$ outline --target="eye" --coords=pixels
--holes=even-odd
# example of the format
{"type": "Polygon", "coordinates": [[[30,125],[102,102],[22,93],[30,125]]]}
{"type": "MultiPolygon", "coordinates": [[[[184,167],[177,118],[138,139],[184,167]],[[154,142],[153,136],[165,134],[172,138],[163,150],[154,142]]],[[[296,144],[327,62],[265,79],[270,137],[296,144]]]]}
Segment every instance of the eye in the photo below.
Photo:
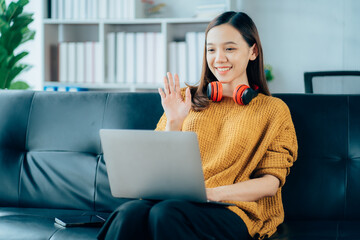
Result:
{"type": "Polygon", "coordinates": [[[236,48],[226,48],[226,51],[232,51],[236,50],[236,48]]]}
{"type": "Polygon", "coordinates": [[[209,49],[208,47],[207,52],[211,53],[215,51],[214,49],[210,48],[209,49]]]}

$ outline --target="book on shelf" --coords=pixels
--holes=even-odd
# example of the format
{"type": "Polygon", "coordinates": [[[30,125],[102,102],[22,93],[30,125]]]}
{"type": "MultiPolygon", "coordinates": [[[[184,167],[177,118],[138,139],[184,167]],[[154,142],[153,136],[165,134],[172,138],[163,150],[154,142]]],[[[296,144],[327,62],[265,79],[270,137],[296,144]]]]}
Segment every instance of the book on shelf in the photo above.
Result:
{"type": "Polygon", "coordinates": [[[164,59],[163,44],[163,34],[156,32],[112,32],[107,34],[107,74],[109,83],[150,84],[161,82],[165,71],[162,63],[164,59]]]}
{"type": "Polygon", "coordinates": [[[57,19],[59,18],[58,13],[59,15],[58,8],[58,0],[51,0],[50,3],[49,12],[50,10],[50,18],[57,19]]]}
{"type": "MultiPolygon", "coordinates": [[[[68,59],[67,61],[68,55],[68,43],[66,42],[62,42],[58,44],[59,48],[59,66],[56,67],[59,69],[59,81],[62,82],[67,82],[68,80],[68,59]]],[[[52,78],[51,80],[53,80],[52,78]]]]}
{"type": "MultiPolygon", "coordinates": [[[[104,84],[104,75],[106,75],[106,83],[123,83],[136,86],[147,86],[162,85],[166,71],[164,61],[166,59],[164,48],[165,43],[163,34],[159,32],[108,32],[106,36],[105,54],[103,54],[103,45],[99,42],[61,42],[58,46],[58,50],[52,49],[51,54],[53,61],[51,65],[54,69],[50,71],[51,81],[58,81],[62,83],[96,84],[104,84]]],[[[205,46],[205,33],[193,32],[188,32],[185,37],[185,41],[177,42],[170,42],[168,46],[169,71],[173,74],[178,73],[182,87],[185,82],[192,85],[197,83],[201,73],[202,63],[205,46]]]]}
{"type": "Polygon", "coordinates": [[[165,58],[166,60],[165,52],[166,42],[165,44],[163,33],[159,32],[156,32],[155,35],[156,42],[156,46],[155,53],[156,51],[155,58],[156,63],[155,68],[156,69],[155,82],[158,83],[163,84],[163,78],[165,75],[166,71],[164,61],[165,58]]]}
{"type": "Polygon", "coordinates": [[[129,83],[135,83],[136,76],[135,73],[135,58],[136,54],[135,41],[135,37],[136,37],[134,32],[126,32],[125,35],[126,49],[125,53],[126,59],[125,69],[126,67],[126,82],[129,83]]]}
{"type": "Polygon", "coordinates": [[[197,45],[198,44],[197,37],[197,33],[195,32],[187,32],[185,36],[186,43],[187,49],[186,47],[188,59],[187,64],[188,62],[188,83],[191,84],[195,84],[197,81],[199,74],[201,70],[197,64],[198,60],[198,56],[197,45]]]}
{"type": "Polygon", "coordinates": [[[177,42],[177,50],[178,70],[178,74],[180,81],[180,85],[183,85],[184,82],[188,82],[188,71],[187,64],[188,60],[186,48],[186,42],[177,42]]]}
{"type": "Polygon", "coordinates": [[[67,59],[68,63],[68,77],[67,82],[71,83],[75,83],[76,81],[76,71],[78,71],[81,69],[77,69],[76,63],[77,63],[76,44],[75,42],[69,42],[68,45],[68,55],[67,59]]]}
{"type": "Polygon", "coordinates": [[[50,4],[51,4],[51,10],[50,17],[53,19],[64,19],[64,12],[63,7],[64,1],[58,0],[52,0],[50,4]]]}
{"type": "Polygon", "coordinates": [[[180,83],[183,87],[185,82],[191,85],[195,85],[199,81],[202,69],[202,64],[205,46],[205,32],[188,32],[185,37],[185,41],[175,42],[177,41],[170,42],[168,47],[169,51],[169,70],[172,74],[176,73],[179,75],[180,83]]]}
{"type": "Polygon", "coordinates": [[[75,0],[77,1],[73,1],[72,8],[73,6],[73,17],[72,15],[71,19],[79,19],[80,17],[80,0],[75,0]]]}
{"type": "Polygon", "coordinates": [[[104,83],[103,78],[103,61],[101,45],[99,42],[60,42],[57,47],[57,51],[53,48],[56,46],[51,46],[52,60],[50,73],[51,81],[63,83],[82,83],[100,84],[104,83]],[[58,72],[58,76],[54,75],[58,72]]]}
{"type": "Polygon", "coordinates": [[[75,70],[77,71],[76,78],[76,82],[81,83],[85,83],[85,69],[86,71],[85,64],[85,44],[81,42],[77,42],[79,43],[76,43],[76,49],[77,53],[76,64],[77,69],[75,70]]]}
{"type": "Polygon", "coordinates": [[[102,0],[99,5],[99,18],[101,19],[105,19],[109,17],[108,10],[108,0],[102,0]]]}
{"type": "Polygon", "coordinates": [[[126,78],[126,74],[125,61],[126,63],[125,52],[126,52],[125,43],[126,39],[125,38],[125,32],[117,32],[116,35],[116,52],[117,50],[116,57],[116,82],[119,83],[124,83],[126,78]]]}
{"type": "Polygon", "coordinates": [[[177,42],[173,41],[169,43],[168,51],[169,53],[169,72],[173,74],[178,72],[179,71],[178,66],[178,58],[177,53],[178,55],[177,46],[177,42]]]}
{"type": "Polygon", "coordinates": [[[144,80],[148,83],[155,83],[156,81],[156,70],[160,63],[155,60],[156,54],[156,33],[152,32],[148,32],[146,38],[146,57],[145,61],[146,73],[146,80],[144,80]]]}
{"type": "Polygon", "coordinates": [[[48,14],[49,18],[54,19],[68,19],[66,20],[74,19],[78,20],[79,19],[83,20],[84,19],[132,19],[143,16],[144,3],[139,0],[48,0],[49,5],[48,14]],[[137,12],[139,16],[136,16],[137,12]]]}
{"type": "Polygon", "coordinates": [[[92,60],[93,76],[94,77],[93,82],[97,84],[102,84],[104,81],[104,73],[103,66],[104,68],[103,62],[102,45],[98,42],[93,42],[93,56],[92,60]]]}
{"type": "Polygon", "coordinates": [[[57,45],[51,45],[50,48],[50,60],[51,58],[50,65],[50,79],[53,81],[57,82],[59,81],[59,77],[60,73],[59,72],[60,70],[58,66],[59,66],[59,46],[57,45]]]}
{"type": "Polygon", "coordinates": [[[111,32],[107,34],[107,61],[107,82],[110,83],[115,83],[116,75],[116,34],[115,32],[111,32]]]}
{"type": "Polygon", "coordinates": [[[94,84],[95,83],[94,79],[93,68],[94,55],[93,44],[92,42],[86,42],[84,43],[85,47],[85,67],[84,71],[85,79],[85,83],[90,83],[94,84]]]}
{"type": "MultiPolygon", "coordinates": [[[[79,2],[79,9],[80,7],[79,12],[78,19],[90,19],[90,16],[87,15],[90,15],[90,11],[88,14],[87,9],[88,11],[87,7],[88,3],[90,6],[90,1],[88,0],[78,0],[79,2]]],[[[72,1],[75,2],[77,1],[72,1]]]]}
{"type": "MultiPolygon", "coordinates": [[[[64,18],[67,19],[73,19],[73,5],[74,1],[70,0],[64,0],[64,6],[63,4],[64,10],[63,8],[64,12],[64,18]]],[[[63,0],[58,0],[61,1],[63,0]]]]}
{"type": "Polygon", "coordinates": [[[205,32],[197,32],[197,39],[198,43],[197,44],[198,52],[197,57],[198,55],[197,66],[198,71],[197,74],[197,81],[199,80],[201,76],[200,76],[201,74],[203,62],[203,58],[205,53],[205,32]]]}
{"type": "Polygon", "coordinates": [[[142,32],[139,32],[135,34],[136,36],[136,60],[136,83],[141,84],[141,83],[145,83],[146,77],[146,70],[145,66],[146,54],[145,43],[146,45],[146,33],[142,32]]]}

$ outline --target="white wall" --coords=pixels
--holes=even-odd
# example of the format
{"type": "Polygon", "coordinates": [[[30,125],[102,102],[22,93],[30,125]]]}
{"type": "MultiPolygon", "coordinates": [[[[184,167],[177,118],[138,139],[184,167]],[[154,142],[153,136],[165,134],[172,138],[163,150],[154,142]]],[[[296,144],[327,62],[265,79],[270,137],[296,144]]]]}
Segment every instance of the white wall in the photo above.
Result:
{"type": "Polygon", "coordinates": [[[284,92],[288,92],[297,93],[304,92],[304,87],[303,72],[308,71],[345,70],[360,70],[360,1],[354,0],[275,0],[243,0],[238,2],[238,10],[246,12],[254,21],[257,26],[259,32],[263,47],[265,62],[272,65],[275,78],[269,85],[271,92],[275,93],[284,92]]]}
{"type": "Polygon", "coordinates": [[[25,6],[24,12],[34,13],[34,20],[29,26],[30,29],[36,31],[35,39],[28,42],[19,47],[19,51],[24,50],[29,51],[29,55],[25,57],[20,62],[32,65],[32,68],[29,70],[20,74],[16,79],[26,81],[30,85],[31,89],[38,90],[42,90],[43,72],[42,65],[43,57],[42,38],[43,40],[42,19],[42,13],[43,9],[42,2],[44,0],[30,0],[29,4],[25,6]]]}

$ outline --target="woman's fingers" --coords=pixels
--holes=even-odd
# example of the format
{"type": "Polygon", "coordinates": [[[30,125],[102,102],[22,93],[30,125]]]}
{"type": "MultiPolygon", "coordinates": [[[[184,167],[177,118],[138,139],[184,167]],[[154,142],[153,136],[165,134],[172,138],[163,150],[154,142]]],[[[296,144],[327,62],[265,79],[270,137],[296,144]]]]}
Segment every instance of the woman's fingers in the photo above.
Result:
{"type": "Polygon", "coordinates": [[[163,90],[160,88],[158,88],[158,91],[162,99],[165,98],[165,94],[163,90]]]}
{"type": "Polygon", "coordinates": [[[179,78],[178,74],[176,74],[174,75],[175,79],[175,90],[178,95],[182,94],[181,93],[180,88],[179,78]]]}
{"type": "Polygon", "coordinates": [[[168,95],[170,92],[168,81],[167,77],[165,75],[164,80],[164,90],[166,95],[168,95]]]}
{"type": "Polygon", "coordinates": [[[190,106],[191,106],[191,94],[189,86],[185,91],[185,103],[190,106]]]}
{"type": "Polygon", "coordinates": [[[170,93],[175,92],[174,85],[174,83],[172,75],[169,71],[167,74],[169,82],[169,87],[170,93]]]}

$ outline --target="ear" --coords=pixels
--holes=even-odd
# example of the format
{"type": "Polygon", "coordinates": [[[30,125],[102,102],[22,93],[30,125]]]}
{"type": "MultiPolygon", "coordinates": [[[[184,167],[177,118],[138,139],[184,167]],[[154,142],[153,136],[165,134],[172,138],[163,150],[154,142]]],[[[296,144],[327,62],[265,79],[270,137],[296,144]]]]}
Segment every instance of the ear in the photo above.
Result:
{"type": "Polygon", "coordinates": [[[250,49],[250,55],[249,60],[252,61],[253,61],[257,58],[258,54],[258,48],[255,42],[252,47],[250,49]]]}

